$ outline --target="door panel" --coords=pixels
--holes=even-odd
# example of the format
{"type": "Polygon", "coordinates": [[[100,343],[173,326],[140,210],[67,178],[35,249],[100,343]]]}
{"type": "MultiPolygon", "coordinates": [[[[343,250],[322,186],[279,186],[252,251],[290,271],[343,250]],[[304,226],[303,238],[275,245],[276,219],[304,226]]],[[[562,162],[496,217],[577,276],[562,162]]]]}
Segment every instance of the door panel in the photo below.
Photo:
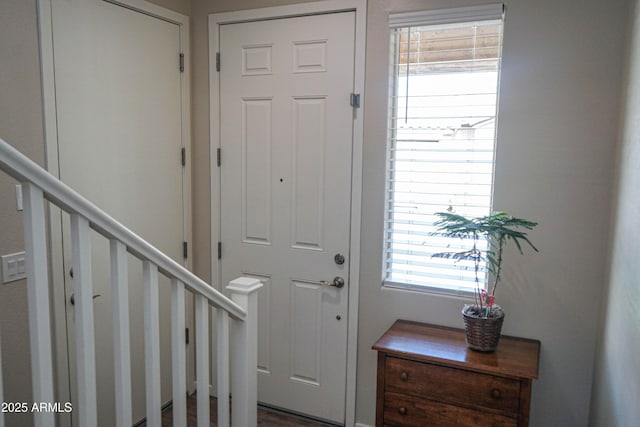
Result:
{"type": "Polygon", "coordinates": [[[324,225],[323,216],[326,207],[324,206],[325,182],[324,174],[326,169],[325,161],[326,141],[325,134],[327,97],[294,98],[293,117],[294,140],[293,152],[292,199],[291,204],[293,209],[291,223],[292,247],[302,249],[323,250],[324,225]]]}
{"type": "Polygon", "coordinates": [[[222,284],[242,274],[258,278],[265,284],[259,294],[259,400],[264,403],[339,423],[344,423],[349,262],[340,265],[334,261],[335,254],[349,254],[353,112],[348,101],[353,90],[354,60],[354,13],[341,13],[222,25],[220,31],[221,70],[220,74],[221,192],[222,284]],[[329,285],[337,275],[347,282],[342,289],[329,285]]]}
{"type": "MultiPolygon", "coordinates": [[[[52,14],[60,176],[63,181],[177,261],[182,262],[183,220],[183,172],[179,158],[182,145],[181,78],[178,66],[180,47],[180,31],[178,25],[123,7],[99,0],[52,0],[52,14]]],[[[114,426],[114,399],[113,334],[108,241],[92,232],[92,255],[93,293],[101,296],[94,300],[98,407],[98,421],[101,426],[114,426]]],[[[129,288],[133,422],[145,417],[144,371],[144,336],[142,270],[141,263],[129,256],[129,288]]],[[[171,399],[170,320],[170,294],[168,281],[160,275],[161,382],[163,403],[171,399]]],[[[72,399],[76,400],[74,324],[73,306],[66,306],[72,399]]],[[[63,217],[67,300],[73,291],[68,271],[71,264],[68,235],[68,217],[63,217]]]]}
{"type": "Polygon", "coordinates": [[[291,380],[310,384],[316,386],[320,386],[320,354],[322,347],[322,298],[323,290],[320,284],[293,280],[290,284],[291,294],[291,318],[290,349],[291,357],[289,373],[291,380]]]}
{"type": "Polygon", "coordinates": [[[242,151],[244,164],[242,168],[242,187],[241,192],[245,195],[241,214],[243,243],[271,244],[271,201],[272,197],[271,176],[271,164],[270,160],[272,147],[270,133],[272,101],[267,99],[250,99],[242,101],[243,129],[244,136],[242,151]]]}

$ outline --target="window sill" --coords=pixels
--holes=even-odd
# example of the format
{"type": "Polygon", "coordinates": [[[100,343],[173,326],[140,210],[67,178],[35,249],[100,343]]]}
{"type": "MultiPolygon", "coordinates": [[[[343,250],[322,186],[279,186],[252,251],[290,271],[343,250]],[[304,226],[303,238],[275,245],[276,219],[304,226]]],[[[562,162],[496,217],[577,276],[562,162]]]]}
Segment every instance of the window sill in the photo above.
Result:
{"type": "Polygon", "coordinates": [[[412,284],[383,281],[382,284],[382,289],[397,290],[402,291],[415,292],[423,294],[429,294],[441,296],[447,296],[456,297],[464,299],[473,299],[475,292],[471,291],[456,290],[436,287],[432,286],[416,285],[412,284]]]}

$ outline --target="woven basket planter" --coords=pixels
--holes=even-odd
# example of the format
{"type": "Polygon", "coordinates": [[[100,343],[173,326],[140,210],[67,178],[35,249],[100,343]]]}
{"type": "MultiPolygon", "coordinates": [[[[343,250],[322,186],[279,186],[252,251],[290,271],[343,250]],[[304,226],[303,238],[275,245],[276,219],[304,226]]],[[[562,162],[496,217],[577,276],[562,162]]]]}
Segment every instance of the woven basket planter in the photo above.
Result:
{"type": "Polygon", "coordinates": [[[501,316],[497,317],[488,317],[486,318],[471,314],[466,313],[473,310],[473,306],[466,306],[462,311],[466,332],[466,340],[468,347],[474,350],[484,352],[491,352],[495,351],[498,345],[505,313],[501,311],[501,316]]]}

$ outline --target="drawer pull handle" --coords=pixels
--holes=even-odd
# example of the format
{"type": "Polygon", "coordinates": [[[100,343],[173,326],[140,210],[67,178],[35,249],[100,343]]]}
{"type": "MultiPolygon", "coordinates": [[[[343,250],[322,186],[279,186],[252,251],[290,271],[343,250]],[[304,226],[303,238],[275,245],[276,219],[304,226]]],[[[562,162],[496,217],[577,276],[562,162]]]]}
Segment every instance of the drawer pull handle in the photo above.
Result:
{"type": "Polygon", "coordinates": [[[405,415],[407,414],[407,409],[404,407],[400,407],[398,410],[399,414],[404,416],[405,415]]]}
{"type": "Polygon", "coordinates": [[[501,391],[498,389],[495,388],[491,390],[491,397],[495,399],[500,399],[501,397],[501,391]]]}
{"type": "Polygon", "coordinates": [[[400,375],[400,379],[404,382],[408,381],[409,376],[408,373],[403,371],[400,375]]]}

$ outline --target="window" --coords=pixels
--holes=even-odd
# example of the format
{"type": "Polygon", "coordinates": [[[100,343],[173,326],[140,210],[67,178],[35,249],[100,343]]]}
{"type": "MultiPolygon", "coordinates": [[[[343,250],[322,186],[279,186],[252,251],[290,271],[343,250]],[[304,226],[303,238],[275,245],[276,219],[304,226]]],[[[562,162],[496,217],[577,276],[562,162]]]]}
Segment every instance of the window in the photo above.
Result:
{"type": "MultiPolygon", "coordinates": [[[[435,290],[457,293],[473,292],[475,288],[474,269],[462,262],[432,257],[433,253],[459,251],[470,248],[470,242],[438,236],[433,225],[435,212],[452,211],[467,216],[487,215],[491,212],[497,107],[502,41],[502,4],[413,14],[391,15],[391,60],[388,134],[383,277],[385,285],[435,290]]],[[[480,283],[487,283],[483,271],[480,283]]]]}

